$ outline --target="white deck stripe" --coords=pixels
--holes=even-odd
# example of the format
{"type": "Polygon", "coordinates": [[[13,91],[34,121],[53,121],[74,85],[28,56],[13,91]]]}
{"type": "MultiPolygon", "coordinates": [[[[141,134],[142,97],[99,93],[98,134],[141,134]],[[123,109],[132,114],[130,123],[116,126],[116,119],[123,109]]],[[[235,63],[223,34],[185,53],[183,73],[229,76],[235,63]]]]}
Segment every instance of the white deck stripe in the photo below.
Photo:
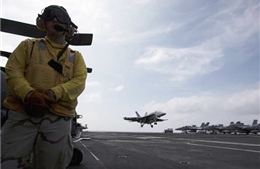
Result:
{"type": "Polygon", "coordinates": [[[205,142],[212,143],[225,144],[238,145],[251,146],[255,146],[260,147],[260,144],[253,144],[243,143],[229,142],[216,141],[204,140],[189,139],[176,139],[179,140],[193,141],[197,142],[195,141],[200,142],[205,142]]]}
{"type": "Polygon", "coordinates": [[[87,146],[80,141],[80,142],[90,153],[97,161],[100,161],[98,157],[88,148],[87,147],[87,146]]]}
{"type": "Polygon", "coordinates": [[[237,148],[225,147],[218,146],[204,145],[200,144],[188,143],[190,145],[198,146],[207,147],[214,148],[225,149],[230,150],[243,151],[256,153],[260,153],[260,151],[255,150],[241,149],[237,148]]]}

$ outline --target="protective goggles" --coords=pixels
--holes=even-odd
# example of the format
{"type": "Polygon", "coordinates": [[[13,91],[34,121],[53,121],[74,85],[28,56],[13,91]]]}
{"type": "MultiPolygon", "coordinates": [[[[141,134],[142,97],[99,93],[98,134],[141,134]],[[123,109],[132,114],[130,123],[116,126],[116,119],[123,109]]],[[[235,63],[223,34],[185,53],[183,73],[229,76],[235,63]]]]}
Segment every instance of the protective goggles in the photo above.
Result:
{"type": "Polygon", "coordinates": [[[54,19],[55,18],[61,23],[65,24],[69,24],[71,23],[71,19],[68,14],[65,8],[64,8],[60,6],[59,6],[51,5],[53,6],[46,7],[43,12],[42,15],[38,15],[45,20],[50,21],[54,19]]]}

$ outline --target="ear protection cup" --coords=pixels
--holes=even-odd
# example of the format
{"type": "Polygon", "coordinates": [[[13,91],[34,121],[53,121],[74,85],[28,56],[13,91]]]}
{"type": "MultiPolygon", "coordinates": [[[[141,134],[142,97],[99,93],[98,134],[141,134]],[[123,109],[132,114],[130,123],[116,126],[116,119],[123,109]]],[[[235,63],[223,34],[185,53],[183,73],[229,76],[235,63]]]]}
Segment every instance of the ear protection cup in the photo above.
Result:
{"type": "Polygon", "coordinates": [[[45,26],[44,19],[42,19],[42,18],[38,16],[36,19],[36,25],[39,30],[44,31],[45,31],[45,26]]]}

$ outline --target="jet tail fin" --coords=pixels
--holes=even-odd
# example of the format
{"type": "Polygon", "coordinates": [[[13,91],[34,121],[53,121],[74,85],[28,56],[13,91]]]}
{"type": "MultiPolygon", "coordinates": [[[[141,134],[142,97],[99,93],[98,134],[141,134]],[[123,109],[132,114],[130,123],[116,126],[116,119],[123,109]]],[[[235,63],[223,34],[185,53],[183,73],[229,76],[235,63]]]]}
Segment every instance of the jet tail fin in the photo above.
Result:
{"type": "Polygon", "coordinates": [[[137,111],[135,112],[138,118],[140,118],[141,117],[137,111]]]}
{"type": "Polygon", "coordinates": [[[257,125],[258,120],[256,119],[255,119],[252,124],[253,125],[257,125]]]}

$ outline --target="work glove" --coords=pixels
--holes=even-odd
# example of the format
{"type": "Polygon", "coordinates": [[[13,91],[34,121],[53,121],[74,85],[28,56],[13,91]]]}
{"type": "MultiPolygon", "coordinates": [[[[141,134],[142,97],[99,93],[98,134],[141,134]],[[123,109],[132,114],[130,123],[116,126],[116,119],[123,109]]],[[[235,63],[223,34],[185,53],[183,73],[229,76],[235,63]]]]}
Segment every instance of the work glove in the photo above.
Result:
{"type": "Polygon", "coordinates": [[[48,112],[51,106],[55,101],[55,97],[54,99],[49,90],[40,90],[36,89],[36,90],[30,92],[26,97],[24,105],[24,108],[27,114],[32,117],[41,117],[47,112],[48,112]]]}
{"type": "Polygon", "coordinates": [[[52,106],[50,105],[56,102],[56,95],[53,90],[49,89],[45,90],[40,89],[36,89],[36,91],[42,94],[43,94],[45,101],[45,102],[49,108],[50,107],[52,106]]]}

